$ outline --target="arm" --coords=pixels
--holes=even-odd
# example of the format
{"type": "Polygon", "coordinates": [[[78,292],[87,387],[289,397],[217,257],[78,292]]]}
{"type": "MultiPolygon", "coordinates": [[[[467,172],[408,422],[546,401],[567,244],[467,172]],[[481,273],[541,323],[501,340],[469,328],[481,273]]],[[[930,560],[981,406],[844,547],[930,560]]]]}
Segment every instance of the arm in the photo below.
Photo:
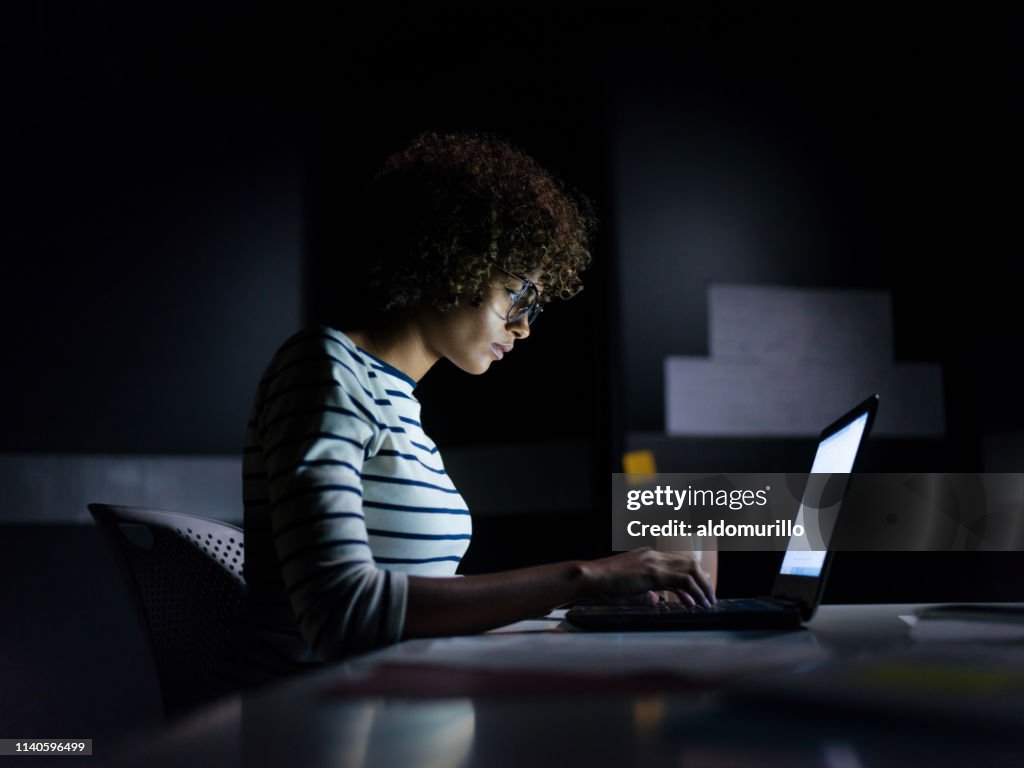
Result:
{"type": "Polygon", "coordinates": [[[709,602],[714,600],[713,588],[699,568],[693,555],[687,552],[658,552],[645,548],[594,561],[571,561],[458,579],[444,579],[409,576],[409,593],[403,638],[474,633],[542,614],[556,606],[577,598],[619,598],[643,593],[648,590],[665,589],[677,595],[685,602],[709,602]]]}
{"type": "Polygon", "coordinates": [[[269,512],[278,564],[296,622],[307,644],[322,659],[338,658],[398,641],[400,635],[408,585],[405,574],[378,568],[370,551],[362,501],[362,470],[365,455],[379,432],[366,416],[361,389],[344,365],[351,365],[342,347],[311,334],[290,347],[264,379],[262,403],[256,417],[268,479],[269,512]]]}
{"type": "Polygon", "coordinates": [[[634,595],[655,588],[677,589],[679,595],[713,594],[689,553],[658,553],[642,550],[596,561],[560,563],[501,573],[455,579],[410,576],[378,567],[370,551],[362,504],[361,472],[364,458],[377,437],[376,425],[364,417],[369,404],[359,402],[359,387],[331,386],[332,381],[345,381],[345,372],[329,354],[345,359],[343,353],[312,344],[281,362],[267,387],[258,422],[270,484],[270,513],[280,567],[298,624],[307,643],[321,658],[339,658],[411,637],[477,632],[540,614],[573,598],[634,595]]]}

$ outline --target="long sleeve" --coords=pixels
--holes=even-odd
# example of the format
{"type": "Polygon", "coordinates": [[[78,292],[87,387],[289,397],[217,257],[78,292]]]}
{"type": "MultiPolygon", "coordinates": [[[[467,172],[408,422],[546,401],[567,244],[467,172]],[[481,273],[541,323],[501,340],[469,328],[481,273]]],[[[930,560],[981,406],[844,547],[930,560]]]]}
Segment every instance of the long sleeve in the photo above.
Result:
{"type": "Polygon", "coordinates": [[[343,347],[298,341],[264,377],[254,416],[267,480],[269,520],[280,573],[300,631],[316,655],[324,659],[336,659],[399,641],[404,621],[408,585],[407,574],[378,567],[371,552],[363,504],[363,467],[381,432],[373,417],[375,399],[362,385],[356,363],[345,356],[343,347]]]}

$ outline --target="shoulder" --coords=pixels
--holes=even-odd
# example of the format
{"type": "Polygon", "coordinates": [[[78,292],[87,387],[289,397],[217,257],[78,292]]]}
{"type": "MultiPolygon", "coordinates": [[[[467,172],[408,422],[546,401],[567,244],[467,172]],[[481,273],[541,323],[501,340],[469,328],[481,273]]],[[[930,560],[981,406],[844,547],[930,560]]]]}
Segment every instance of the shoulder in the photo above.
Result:
{"type": "Polygon", "coordinates": [[[271,367],[285,363],[301,357],[317,353],[336,356],[342,358],[350,357],[356,354],[356,348],[353,342],[343,333],[327,326],[315,326],[303,329],[295,333],[283,342],[277,350],[271,363],[271,367]]]}
{"type": "Polygon", "coordinates": [[[318,326],[304,329],[292,335],[278,349],[267,371],[267,376],[279,374],[287,368],[309,363],[320,369],[331,368],[346,376],[365,383],[368,381],[366,362],[353,342],[343,333],[327,326],[318,326]]]}
{"type": "Polygon", "coordinates": [[[331,385],[356,400],[371,405],[379,400],[377,376],[365,356],[345,334],[327,326],[317,326],[304,329],[294,334],[281,344],[263,375],[260,388],[263,396],[268,397],[296,389],[304,394],[317,385],[331,385]]]}

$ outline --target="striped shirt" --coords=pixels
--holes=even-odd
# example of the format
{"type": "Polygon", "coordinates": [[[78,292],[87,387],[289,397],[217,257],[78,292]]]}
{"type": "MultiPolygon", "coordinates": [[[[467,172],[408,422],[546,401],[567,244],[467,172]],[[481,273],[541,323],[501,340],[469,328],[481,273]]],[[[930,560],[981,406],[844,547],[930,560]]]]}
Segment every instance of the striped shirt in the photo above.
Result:
{"type": "Polygon", "coordinates": [[[259,385],[246,436],[243,465],[245,575],[249,590],[248,620],[276,635],[275,651],[282,663],[310,664],[319,659],[336,659],[399,641],[403,631],[409,575],[452,576],[469,545],[472,525],[468,508],[445,471],[437,448],[423,431],[414,381],[397,369],[361,349],[338,330],[322,327],[300,332],[285,342],[271,361],[259,385]]]}

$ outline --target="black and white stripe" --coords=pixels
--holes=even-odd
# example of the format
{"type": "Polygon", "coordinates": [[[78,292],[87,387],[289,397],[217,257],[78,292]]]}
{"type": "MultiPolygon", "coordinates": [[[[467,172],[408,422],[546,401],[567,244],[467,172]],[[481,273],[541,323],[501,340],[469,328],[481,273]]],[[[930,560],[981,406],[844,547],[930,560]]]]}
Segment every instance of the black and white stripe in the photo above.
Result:
{"type": "Polygon", "coordinates": [[[301,634],[319,657],[334,658],[397,641],[401,637],[407,592],[407,575],[452,576],[467,548],[472,534],[470,513],[446,472],[436,447],[422,429],[414,381],[400,371],[360,349],[343,333],[323,327],[297,333],[281,347],[262,378],[247,431],[243,462],[243,496],[245,503],[245,574],[255,601],[288,595],[301,634]]]}

